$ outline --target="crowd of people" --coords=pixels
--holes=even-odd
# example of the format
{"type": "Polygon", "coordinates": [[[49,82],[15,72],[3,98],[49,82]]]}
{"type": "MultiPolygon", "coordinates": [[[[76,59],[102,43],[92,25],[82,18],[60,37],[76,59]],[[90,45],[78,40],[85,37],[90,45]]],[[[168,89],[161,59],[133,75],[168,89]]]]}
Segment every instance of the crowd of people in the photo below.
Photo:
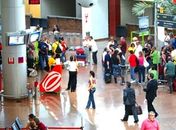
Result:
{"type": "MultiPolygon", "coordinates": [[[[66,52],[68,48],[63,36],[60,34],[60,30],[58,26],[54,24],[53,31],[50,35],[46,34],[42,34],[42,35],[40,38],[33,42],[28,43],[27,46],[27,67],[30,68],[43,70],[47,70],[48,71],[52,69],[52,68],[56,63],[56,59],[59,58],[63,64],[66,60],[66,52]]],[[[28,73],[29,76],[30,72],[30,70],[28,73]]]]}
{"type": "Polygon", "coordinates": [[[121,84],[125,84],[124,77],[124,70],[127,64],[128,66],[129,64],[130,72],[131,83],[139,83],[137,84],[142,85],[147,82],[146,78],[146,74],[153,73],[154,75],[154,79],[158,80],[160,82],[167,80],[167,81],[169,88],[170,93],[172,93],[174,89],[173,82],[175,78],[176,68],[175,70],[176,62],[176,47],[175,49],[176,39],[171,32],[170,37],[170,41],[168,37],[167,39],[167,44],[165,43],[160,50],[156,48],[153,42],[153,39],[150,35],[146,40],[144,45],[142,45],[137,36],[132,39],[132,42],[128,45],[124,37],[120,38],[119,42],[118,42],[112,37],[111,36],[107,46],[104,50],[102,56],[102,62],[104,67],[104,71],[110,71],[112,75],[114,78],[114,82],[117,83],[117,79],[118,75],[122,79],[121,84]]]}
{"type": "MultiPolygon", "coordinates": [[[[117,79],[119,76],[121,79],[121,85],[124,85],[126,83],[127,88],[124,89],[123,94],[123,100],[125,107],[125,113],[124,117],[121,121],[127,121],[131,110],[134,117],[134,122],[137,123],[139,122],[138,116],[135,110],[136,98],[134,89],[130,87],[132,83],[137,83],[141,86],[147,84],[143,91],[147,93],[146,94],[147,106],[149,114],[149,118],[142,125],[142,130],[145,130],[146,124],[155,118],[151,116],[157,117],[158,115],[152,103],[157,96],[158,82],[166,79],[169,87],[169,91],[171,94],[174,90],[173,82],[175,78],[176,70],[176,39],[171,32],[167,39],[163,47],[159,50],[154,46],[153,40],[151,36],[148,37],[144,45],[141,44],[138,37],[134,37],[129,45],[124,37],[121,37],[118,42],[114,37],[110,37],[109,41],[102,54],[102,64],[104,68],[104,72],[109,72],[114,78],[114,82],[118,84],[117,79]],[[130,77],[131,81],[125,81],[125,72],[129,64],[130,77]]],[[[43,36],[41,40],[34,43],[28,44],[28,60],[32,60],[34,62],[28,62],[38,64],[40,69],[43,70],[47,68],[47,70],[51,70],[56,63],[55,58],[60,58],[63,63],[66,61],[66,52],[68,48],[65,42],[63,37],[59,36],[59,32],[56,25],[53,30],[54,37],[54,41],[50,42],[49,37],[43,36]]],[[[87,65],[91,64],[91,59],[93,62],[96,66],[98,63],[97,57],[98,49],[96,42],[92,36],[86,36],[82,44],[86,57],[85,63],[87,65]]],[[[77,84],[77,77],[78,65],[76,61],[76,57],[71,54],[68,65],[69,77],[67,90],[71,90],[71,92],[75,92],[77,84]]],[[[95,73],[92,71],[90,71],[90,75],[88,91],[89,91],[89,96],[87,104],[86,109],[89,109],[92,103],[92,108],[95,109],[94,93],[96,90],[96,84],[95,73]]],[[[155,122],[157,129],[159,129],[157,122],[155,122]]]]}
{"type": "Polygon", "coordinates": [[[130,77],[131,81],[126,83],[127,88],[124,89],[123,94],[123,102],[125,106],[125,114],[122,121],[128,121],[128,117],[131,112],[134,117],[134,121],[135,123],[139,122],[137,113],[135,109],[136,101],[135,92],[133,88],[131,88],[131,83],[136,83],[143,87],[144,92],[146,92],[147,110],[148,108],[149,118],[145,120],[142,124],[141,130],[145,130],[152,125],[152,129],[159,130],[159,126],[157,121],[153,118],[159,115],[155,109],[153,105],[153,101],[157,96],[158,84],[166,81],[166,86],[169,86],[169,92],[172,93],[176,87],[174,83],[173,83],[176,78],[176,47],[176,36],[175,38],[171,32],[170,35],[167,35],[167,39],[161,49],[161,50],[155,47],[152,36],[149,36],[146,41],[144,45],[141,44],[138,37],[134,37],[129,46],[124,37],[120,37],[119,43],[111,36],[107,46],[104,50],[102,56],[102,61],[104,68],[105,74],[108,70],[114,78],[114,82],[117,83],[117,76],[121,77],[121,84],[125,84],[124,75],[124,70],[126,69],[126,65],[129,64],[130,77]]]}

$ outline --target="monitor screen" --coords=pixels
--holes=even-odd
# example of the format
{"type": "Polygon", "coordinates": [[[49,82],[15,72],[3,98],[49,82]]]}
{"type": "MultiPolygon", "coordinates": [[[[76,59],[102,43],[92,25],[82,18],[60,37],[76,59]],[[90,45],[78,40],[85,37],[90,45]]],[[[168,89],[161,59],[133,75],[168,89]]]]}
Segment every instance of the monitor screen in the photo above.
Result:
{"type": "Polygon", "coordinates": [[[149,17],[148,16],[144,16],[142,17],[138,17],[139,21],[139,29],[144,29],[149,28],[149,17]]]}
{"type": "Polygon", "coordinates": [[[13,36],[8,36],[8,45],[11,46],[16,45],[20,45],[25,44],[25,35],[11,35],[13,36]]]}
{"type": "Polygon", "coordinates": [[[16,123],[14,123],[11,125],[11,129],[14,130],[19,130],[19,129],[16,125],[16,123]]]}
{"type": "Polygon", "coordinates": [[[39,30],[38,32],[34,32],[30,34],[30,42],[34,42],[40,40],[40,38],[41,32],[39,30]]]}
{"type": "Polygon", "coordinates": [[[15,122],[18,128],[21,129],[22,128],[22,124],[18,117],[16,117],[15,122]]]}

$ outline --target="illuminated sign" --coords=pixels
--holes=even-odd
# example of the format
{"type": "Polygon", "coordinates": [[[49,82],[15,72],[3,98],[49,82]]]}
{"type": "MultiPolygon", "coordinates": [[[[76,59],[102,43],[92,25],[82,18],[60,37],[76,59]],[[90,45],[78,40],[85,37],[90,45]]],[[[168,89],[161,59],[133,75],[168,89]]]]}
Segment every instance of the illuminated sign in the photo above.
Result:
{"type": "Polygon", "coordinates": [[[40,0],[29,0],[29,4],[40,4],[40,0]]]}

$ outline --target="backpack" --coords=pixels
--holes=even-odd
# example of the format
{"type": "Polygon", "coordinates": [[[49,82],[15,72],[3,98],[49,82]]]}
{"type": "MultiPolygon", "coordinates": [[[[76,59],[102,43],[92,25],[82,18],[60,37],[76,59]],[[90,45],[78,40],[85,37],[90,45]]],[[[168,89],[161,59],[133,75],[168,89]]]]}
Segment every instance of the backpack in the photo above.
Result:
{"type": "Polygon", "coordinates": [[[58,55],[59,54],[63,52],[62,51],[59,45],[57,45],[57,47],[55,51],[58,55]]]}

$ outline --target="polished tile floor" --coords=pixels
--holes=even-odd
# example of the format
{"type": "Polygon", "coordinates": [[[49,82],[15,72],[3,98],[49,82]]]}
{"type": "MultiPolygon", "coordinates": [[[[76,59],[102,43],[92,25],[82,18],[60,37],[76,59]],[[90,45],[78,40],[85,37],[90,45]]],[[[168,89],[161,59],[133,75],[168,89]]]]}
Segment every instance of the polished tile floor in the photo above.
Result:
{"type": "MultiPolygon", "coordinates": [[[[122,91],[125,86],[120,86],[120,77],[119,79],[119,83],[115,84],[113,80],[113,82],[109,84],[105,84],[103,80],[103,70],[101,64],[101,56],[104,45],[105,47],[105,42],[98,42],[99,49],[98,60],[98,65],[92,65],[84,67],[79,68],[78,76],[77,91],[76,93],[72,93],[68,91],[64,91],[67,86],[68,78],[68,74],[67,70],[63,70],[62,89],[61,94],[48,93],[42,94],[36,99],[30,97],[25,99],[17,100],[13,100],[5,99],[1,95],[0,114],[0,128],[10,126],[14,120],[17,115],[24,126],[28,120],[28,114],[33,113],[39,117],[41,121],[45,123],[48,126],[79,126],[83,125],[85,130],[140,130],[140,127],[143,120],[147,118],[147,108],[145,100],[145,94],[140,86],[135,83],[132,87],[135,89],[136,93],[137,102],[142,106],[143,110],[143,114],[139,116],[139,124],[134,124],[133,122],[134,120],[132,116],[129,118],[128,122],[121,122],[120,120],[124,114],[124,106],[122,102],[122,91]],[[88,93],[87,88],[88,84],[89,72],[90,70],[94,70],[96,74],[97,80],[97,91],[95,92],[96,110],[91,109],[86,111],[85,107],[88,99],[88,93]]],[[[161,130],[176,130],[176,93],[169,94],[167,86],[160,86],[158,92],[158,96],[154,102],[154,104],[159,115],[157,118],[160,124],[161,130]]],[[[46,75],[45,71],[44,73],[39,73],[39,78],[42,79],[46,75]]],[[[28,78],[28,82],[32,85],[35,78],[28,78]]],[[[126,79],[129,79],[129,75],[126,75],[126,79]]]]}

